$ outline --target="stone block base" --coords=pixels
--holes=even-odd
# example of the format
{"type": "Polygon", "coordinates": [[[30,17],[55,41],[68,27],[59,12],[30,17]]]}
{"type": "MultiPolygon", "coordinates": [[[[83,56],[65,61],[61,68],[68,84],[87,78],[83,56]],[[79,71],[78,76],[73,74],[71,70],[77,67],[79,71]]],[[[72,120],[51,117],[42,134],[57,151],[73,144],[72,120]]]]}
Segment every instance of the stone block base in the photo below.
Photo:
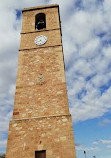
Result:
{"type": "Polygon", "coordinates": [[[35,151],[39,151],[44,150],[46,151],[46,158],[76,158],[74,140],[73,132],[71,115],[61,115],[59,116],[52,116],[36,118],[29,119],[15,120],[11,121],[10,124],[8,135],[6,158],[35,158],[35,151]]]}

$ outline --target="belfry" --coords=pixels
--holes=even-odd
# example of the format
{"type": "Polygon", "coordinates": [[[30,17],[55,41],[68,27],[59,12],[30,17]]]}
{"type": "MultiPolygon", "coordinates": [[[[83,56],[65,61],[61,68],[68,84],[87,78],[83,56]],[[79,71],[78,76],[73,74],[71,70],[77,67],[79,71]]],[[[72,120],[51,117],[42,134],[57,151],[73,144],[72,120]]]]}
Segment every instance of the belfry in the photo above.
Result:
{"type": "Polygon", "coordinates": [[[61,38],[61,29],[59,11],[59,5],[48,5],[46,6],[42,6],[36,7],[26,8],[22,10],[23,14],[23,18],[22,27],[20,47],[19,54],[18,68],[16,86],[14,106],[13,113],[13,118],[10,122],[8,136],[7,148],[6,153],[6,158],[76,158],[74,139],[71,116],[69,112],[66,85],[65,75],[63,54],[61,38]]]}

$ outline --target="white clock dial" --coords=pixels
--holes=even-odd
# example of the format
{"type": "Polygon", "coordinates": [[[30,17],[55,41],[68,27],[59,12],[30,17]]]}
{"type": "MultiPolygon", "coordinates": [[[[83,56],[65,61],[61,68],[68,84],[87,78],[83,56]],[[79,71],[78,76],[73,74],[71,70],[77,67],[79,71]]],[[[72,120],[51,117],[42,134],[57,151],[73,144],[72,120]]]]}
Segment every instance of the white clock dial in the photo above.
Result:
{"type": "Polygon", "coordinates": [[[42,35],[36,37],[34,42],[35,42],[36,45],[42,45],[46,43],[47,41],[47,37],[42,35]]]}

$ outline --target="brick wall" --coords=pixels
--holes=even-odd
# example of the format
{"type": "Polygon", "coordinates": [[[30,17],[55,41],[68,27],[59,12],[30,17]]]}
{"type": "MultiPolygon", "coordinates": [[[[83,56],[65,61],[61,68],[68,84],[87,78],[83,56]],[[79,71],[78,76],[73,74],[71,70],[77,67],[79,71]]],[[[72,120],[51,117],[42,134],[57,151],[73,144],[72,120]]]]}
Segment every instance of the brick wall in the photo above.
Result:
{"type": "Polygon", "coordinates": [[[8,135],[8,138],[6,154],[6,158],[35,158],[35,151],[46,150],[46,158],[76,158],[74,140],[72,124],[71,116],[69,113],[66,85],[64,65],[63,54],[61,40],[61,33],[59,20],[58,7],[56,4],[51,6],[40,7],[34,8],[28,8],[23,11],[23,21],[19,57],[17,77],[16,86],[14,106],[13,115],[13,119],[10,123],[8,135]],[[40,12],[46,14],[46,29],[40,30],[39,31],[35,30],[35,15],[40,12]],[[41,35],[47,36],[48,40],[44,45],[40,46],[35,45],[34,41],[36,37],[41,35]]]}

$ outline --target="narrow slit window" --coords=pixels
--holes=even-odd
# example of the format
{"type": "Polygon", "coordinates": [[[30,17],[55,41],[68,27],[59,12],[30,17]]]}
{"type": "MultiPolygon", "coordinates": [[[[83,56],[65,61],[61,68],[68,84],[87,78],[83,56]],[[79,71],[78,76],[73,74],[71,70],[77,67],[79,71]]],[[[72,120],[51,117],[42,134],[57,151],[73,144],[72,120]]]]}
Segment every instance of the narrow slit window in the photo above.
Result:
{"type": "Polygon", "coordinates": [[[46,17],[44,13],[40,13],[36,15],[35,18],[35,30],[40,30],[46,28],[46,17]]]}
{"type": "Polygon", "coordinates": [[[46,158],[46,150],[42,150],[40,151],[35,151],[35,158],[46,158]]]}

